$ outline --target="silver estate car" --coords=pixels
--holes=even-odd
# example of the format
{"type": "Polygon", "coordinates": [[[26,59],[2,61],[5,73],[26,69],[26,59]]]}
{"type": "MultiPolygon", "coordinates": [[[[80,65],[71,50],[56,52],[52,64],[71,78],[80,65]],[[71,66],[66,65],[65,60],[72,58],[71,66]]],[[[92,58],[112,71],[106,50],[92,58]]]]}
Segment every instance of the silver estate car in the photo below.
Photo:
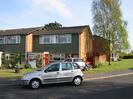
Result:
{"type": "Polygon", "coordinates": [[[73,62],[78,64],[81,70],[84,70],[86,66],[85,62],[81,59],[79,58],[69,58],[64,60],[66,61],[64,62],[73,62]]]}
{"type": "Polygon", "coordinates": [[[57,83],[72,82],[72,84],[77,85],[75,86],[81,85],[81,84],[83,80],[83,74],[78,65],[79,64],[68,62],[54,62],[56,63],[52,63],[47,66],[44,66],[46,67],[40,69],[33,72],[28,73],[24,74],[22,78],[21,79],[21,84],[23,85],[27,85],[34,89],[37,89],[38,88],[43,84],[57,83]]]}

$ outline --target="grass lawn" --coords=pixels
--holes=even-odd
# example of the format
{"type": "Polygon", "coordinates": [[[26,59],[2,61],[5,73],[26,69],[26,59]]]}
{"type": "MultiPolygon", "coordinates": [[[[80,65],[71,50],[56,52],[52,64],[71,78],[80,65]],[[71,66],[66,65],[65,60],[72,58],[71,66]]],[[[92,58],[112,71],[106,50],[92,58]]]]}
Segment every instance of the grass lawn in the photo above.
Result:
{"type": "MultiPolygon", "coordinates": [[[[111,66],[108,65],[108,63],[105,63],[99,66],[98,67],[88,71],[84,71],[84,73],[96,74],[97,73],[109,72],[118,70],[122,70],[133,69],[133,59],[127,59],[129,60],[124,60],[116,62],[111,62],[111,66]]],[[[33,71],[33,69],[24,69],[19,72],[21,73],[15,73],[15,70],[7,70],[9,69],[4,70],[0,69],[0,78],[16,78],[20,77],[25,73],[33,71]]]]}
{"type": "Polygon", "coordinates": [[[108,65],[108,63],[105,63],[101,65],[96,68],[93,69],[89,71],[85,71],[84,73],[95,73],[108,72],[119,70],[122,70],[133,69],[133,59],[126,59],[128,60],[124,60],[116,62],[111,62],[111,65],[108,65]]]}
{"type": "Polygon", "coordinates": [[[2,70],[4,69],[0,69],[0,78],[19,78],[20,77],[25,73],[33,71],[33,69],[24,69],[20,70],[20,73],[15,73],[15,70],[7,69],[2,70]]]}

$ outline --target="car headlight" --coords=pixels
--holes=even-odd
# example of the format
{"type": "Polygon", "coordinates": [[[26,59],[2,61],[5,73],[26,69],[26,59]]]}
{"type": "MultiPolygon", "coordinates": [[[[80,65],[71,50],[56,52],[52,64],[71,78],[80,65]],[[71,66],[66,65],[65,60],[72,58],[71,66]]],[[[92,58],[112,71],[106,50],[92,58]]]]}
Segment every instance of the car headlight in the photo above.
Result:
{"type": "Polygon", "coordinates": [[[21,78],[24,79],[29,79],[29,76],[25,75],[21,78]]]}

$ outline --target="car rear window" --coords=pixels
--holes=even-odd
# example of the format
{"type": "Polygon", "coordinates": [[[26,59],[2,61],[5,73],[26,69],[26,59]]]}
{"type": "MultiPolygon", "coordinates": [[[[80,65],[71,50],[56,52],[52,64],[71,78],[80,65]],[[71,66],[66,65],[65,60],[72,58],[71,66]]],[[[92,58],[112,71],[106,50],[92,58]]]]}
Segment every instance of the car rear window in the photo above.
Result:
{"type": "Polygon", "coordinates": [[[77,63],[73,63],[74,69],[80,69],[79,65],[77,63]]]}

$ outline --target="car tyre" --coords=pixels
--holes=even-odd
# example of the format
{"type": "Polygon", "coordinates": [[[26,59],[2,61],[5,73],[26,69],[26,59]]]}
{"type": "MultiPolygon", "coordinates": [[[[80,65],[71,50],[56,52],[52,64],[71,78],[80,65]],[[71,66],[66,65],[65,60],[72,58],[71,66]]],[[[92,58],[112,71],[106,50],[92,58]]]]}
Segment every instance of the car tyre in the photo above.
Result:
{"type": "Polygon", "coordinates": [[[41,85],[41,84],[40,80],[36,79],[33,79],[32,81],[31,79],[30,86],[32,89],[38,89],[41,85]]]}
{"type": "Polygon", "coordinates": [[[76,77],[74,78],[72,84],[73,82],[73,85],[77,86],[81,85],[82,81],[82,78],[78,76],[79,77],[76,77]]]}

